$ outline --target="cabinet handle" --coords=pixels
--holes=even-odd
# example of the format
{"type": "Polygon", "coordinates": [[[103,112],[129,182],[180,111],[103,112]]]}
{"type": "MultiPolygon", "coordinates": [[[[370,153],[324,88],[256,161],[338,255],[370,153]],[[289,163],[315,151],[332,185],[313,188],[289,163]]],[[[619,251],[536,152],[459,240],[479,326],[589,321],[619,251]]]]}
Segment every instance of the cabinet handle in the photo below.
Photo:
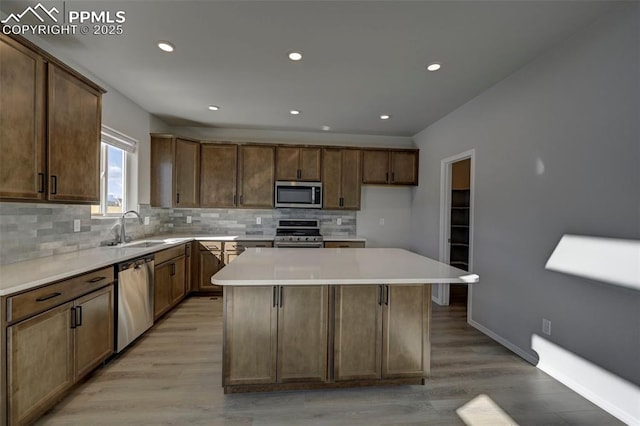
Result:
{"type": "Polygon", "coordinates": [[[45,178],[44,173],[38,173],[39,179],[39,188],[38,193],[44,193],[45,191],[45,178]]]}
{"type": "Polygon", "coordinates": [[[106,279],[106,276],[98,276],[100,277],[96,277],[88,281],[90,283],[95,283],[103,280],[106,279]]]}
{"type": "Polygon", "coordinates": [[[301,177],[301,169],[298,169],[297,172],[297,178],[300,179],[301,177]]]}
{"type": "Polygon", "coordinates": [[[388,182],[389,180],[389,173],[387,172],[386,171],[385,180],[386,181],[388,182]]]}
{"type": "Polygon", "coordinates": [[[277,286],[273,286],[273,307],[275,308],[277,305],[277,286]]]}
{"type": "Polygon", "coordinates": [[[77,327],[82,325],[82,306],[77,306],[75,309],[75,317],[76,315],[75,326],[77,327]]]}
{"type": "Polygon", "coordinates": [[[240,203],[238,204],[242,205],[243,203],[243,195],[240,195],[240,203]]]}
{"type": "Polygon", "coordinates": [[[51,194],[53,195],[57,194],[57,180],[58,182],[57,176],[53,175],[51,176],[52,180],[52,189],[51,194]]]}
{"type": "Polygon", "coordinates": [[[378,303],[381,307],[382,304],[383,294],[383,287],[381,284],[379,287],[379,298],[378,303]]]}
{"type": "Polygon", "coordinates": [[[344,206],[344,199],[345,198],[341,197],[339,199],[339,205],[340,207],[344,206]]]}
{"type": "Polygon", "coordinates": [[[280,286],[279,299],[279,307],[282,308],[283,306],[283,296],[284,290],[283,286],[280,286]]]}
{"type": "Polygon", "coordinates": [[[393,171],[391,174],[391,182],[394,182],[395,180],[395,174],[393,171]]]}
{"type": "Polygon", "coordinates": [[[237,196],[235,193],[233,196],[233,205],[235,206],[237,203],[237,196]]]}
{"type": "Polygon", "coordinates": [[[180,194],[178,193],[176,193],[176,204],[179,204],[180,202],[180,194]]]}
{"type": "Polygon", "coordinates": [[[71,310],[71,329],[75,329],[76,327],[76,308],[72,307],[71,310]]]}
{"type": "Polygon", "coordinates": [[[386,289],[386,294],[385,305],[389,305],[389,286],[387,285],[385,285],[386,289]]]}
{"type": "Polygon", "coordinates": [[[173,263],[171,265],[171,276],[175,276],[176,272],[176,265],[177,264],[173,263]]]}
{"type": "Polygon", "coordinates": [[[39,302],[45,301],[59,296],[63,293],[57,292],[55,292],[48,295],[37,298],[36,301],[39,302]]]}

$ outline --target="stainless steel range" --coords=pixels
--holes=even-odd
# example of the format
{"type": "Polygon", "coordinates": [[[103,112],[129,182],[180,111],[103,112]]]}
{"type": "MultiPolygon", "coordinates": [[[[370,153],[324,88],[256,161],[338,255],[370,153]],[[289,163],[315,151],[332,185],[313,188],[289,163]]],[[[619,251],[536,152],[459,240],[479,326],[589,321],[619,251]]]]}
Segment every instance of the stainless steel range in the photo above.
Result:
{"type": "Polygon", "coordinates": [[[287,219],[278,221],[279,226],[276,231],[276,236],[274,240],[274,247],[283,248],[323,248],[323,238],[320,232],[319,220],[311,219],[287,219]]]}

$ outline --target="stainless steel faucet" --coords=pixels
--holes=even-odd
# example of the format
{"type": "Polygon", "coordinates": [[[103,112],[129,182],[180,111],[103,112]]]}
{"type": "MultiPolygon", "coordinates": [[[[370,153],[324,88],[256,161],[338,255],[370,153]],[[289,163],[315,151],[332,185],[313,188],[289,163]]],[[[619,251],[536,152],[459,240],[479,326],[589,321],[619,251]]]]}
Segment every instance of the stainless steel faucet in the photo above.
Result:
{"type": "Polygon", "coordinates": [[[121,217],[120,238],[120,244],[124,244],[126,243],[125,222],[125,218],[127,214],[131,213],[135,214],[138,218],[140,224],[144,224],[143,220],[139,214],[139,213],[134,210],[130,210],[125,212],[124,212],[121,217]]]}

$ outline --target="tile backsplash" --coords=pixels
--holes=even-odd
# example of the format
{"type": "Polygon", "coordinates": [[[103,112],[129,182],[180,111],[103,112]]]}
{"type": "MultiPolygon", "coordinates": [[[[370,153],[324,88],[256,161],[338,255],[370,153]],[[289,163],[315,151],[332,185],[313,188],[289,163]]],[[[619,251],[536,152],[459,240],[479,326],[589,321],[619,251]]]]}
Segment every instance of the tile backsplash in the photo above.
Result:
{"type": "MultiPolygon", "coordinates": [[[[119,236],[120,219],[116,217],[102,218],[91,217],[91,206],[57,204],[0,202],[0,264],[5,264],[96,247],[105,242],[114,240],[119,236]],[[80,220],[80,232],[73,232],[74,220],[80,220]]],[[[328,236],[344,236],[356,234],[356,211],[335,211],[304,209],[169,209],[153,208],[148,205],[140,205],[140,216],[150,218],[150,225],[140,225],[133,214],[127,220],[127,235],[137,239],[163,234],[234,235],[275,235],[278,219],[293,218],[315,218],[320,220],[322,234],[328,236]],[[342,219],[342,225],[337,225],[337,218],[342,219]],[[187,216],[191,216],[191,224],[187,223],[187,216]],[[258,217],[261,223],[257,225],[258,217]]]]}

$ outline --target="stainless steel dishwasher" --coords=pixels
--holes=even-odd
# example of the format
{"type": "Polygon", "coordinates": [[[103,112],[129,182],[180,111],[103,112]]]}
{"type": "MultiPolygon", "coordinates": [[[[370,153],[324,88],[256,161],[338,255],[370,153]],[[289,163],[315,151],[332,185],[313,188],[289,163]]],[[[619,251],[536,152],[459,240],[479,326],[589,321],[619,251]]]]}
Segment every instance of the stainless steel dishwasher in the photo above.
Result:
{"type": "Polygon", "coordinates": [[[149,255],[117,264],[117,285],[116,289],[117,305],[116,352],[121,351],[153,325],[153,292],[154,270],[154,255],[149,255]]]}

